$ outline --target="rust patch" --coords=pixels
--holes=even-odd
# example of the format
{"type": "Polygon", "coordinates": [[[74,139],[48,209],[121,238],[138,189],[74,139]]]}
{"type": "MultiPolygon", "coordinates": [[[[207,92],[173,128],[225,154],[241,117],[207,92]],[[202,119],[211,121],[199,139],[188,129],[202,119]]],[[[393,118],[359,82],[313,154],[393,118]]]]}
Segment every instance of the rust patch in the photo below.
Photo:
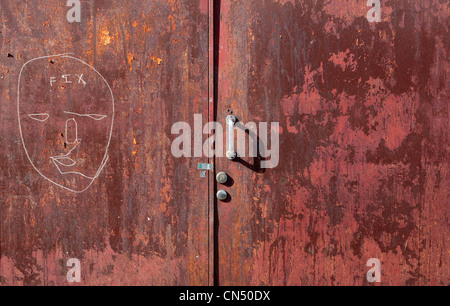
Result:
{"type": "MultiPolygon", "coordinates": [[[[113,1],[82,2],[82,22],[71,24],[66,20],[67,8],[62,1],[1,1],[2,20],[0,70],[1,129],[0,154],[0,281],[2,285],[67,285],[66,274],[68,270],[66,263],[69,258],[79,258],[82,265],[82,285],[207,285],[209,276],[208,221],[208,187],[205,180],[200,179],[191,164],[200,161],[178,160],[171,156],[171,127],[174,122],[192,120],[192,112],[207,114],[208,102],[208,17],[207,13],[208,1],[203,0],[175,1],[113,1]],[[70,193],[41,179],[28,162],[21,144],[17,124],[17,77],[23,64],[35,57],[71,52],[100,72],[111,86],[116,102],[114,127],[109,158],[100,176],[86,192],[78,194],[70,193]]],[[[77,95],[70,96],[70,88],[66,85],[60,96],[77,104],[77,95]]],[[[64,138],[64,130],[56,133],[45,132],[45,137],[50,141],[64,138]]],[[[35,142],[33,146],[36,153],[49,154],[44,144],[35,142]]],[[[102,92],[92,92],[92,99],[101,100],[102,92]]],[[[36,97],[53,98],[44,92],[36,92],[36,97]]],[[[50,60],[44,64],[57,68],[58,62],[50,60]]],[[[29,81],[33,82],[33,74],[29,74],[29,81]]]]}
{"type": "Polygon", "coordinates": [[[241,164],[219,159],[217,169],[229,173],[236,181],[228,191],[233,199],[229,204],[218,204],[220,225],[219,231],[220,271],[218,283],[224,285],[368,285],[365,277],[367,260],[374,257],[383,261],[383,285],[448,285],[448,222],[447,195],[442,184],[448,168],[448,58],[448,4],[441,1],[383,1],[382,22],[371,24],[366,19],[365,1],[249,1],[222,2],[220,34],[218,120],[225,120],[228,108],[242,121],[281,122],[280,166],[259,174],[241,164]]]}

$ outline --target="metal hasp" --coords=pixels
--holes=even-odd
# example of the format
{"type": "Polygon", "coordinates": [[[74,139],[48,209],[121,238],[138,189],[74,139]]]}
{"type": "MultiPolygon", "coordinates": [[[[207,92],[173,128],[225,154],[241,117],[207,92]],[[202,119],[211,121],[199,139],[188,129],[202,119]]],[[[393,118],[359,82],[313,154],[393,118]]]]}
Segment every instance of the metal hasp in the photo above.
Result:
{"type": "Polygon", "coordinates": [[[230,160],[235,160],[237,157],[237,152],[235,151],[234,144],[234,128],[235,124],[237,121],[236,117],[229,115],[226,120],[227,128],[227,137],[228,135],[227,143],[228,149],[227,147],[226,157],[230,160]]]}
{"type": "Polygon", "coordinates": [[[227,199],[228,195],[228,193],[227,192],[223,190],[219,190],[217,194],[217,199],[221,201],[225,201],[227,199]]]}
{"type": "Polygon", "coordinates": [[[226,183],[228,180],[228,175],[226,173],[222,172],[220,172],[216,177],[217,182],[221,184],[226,184],[226,183]]]}

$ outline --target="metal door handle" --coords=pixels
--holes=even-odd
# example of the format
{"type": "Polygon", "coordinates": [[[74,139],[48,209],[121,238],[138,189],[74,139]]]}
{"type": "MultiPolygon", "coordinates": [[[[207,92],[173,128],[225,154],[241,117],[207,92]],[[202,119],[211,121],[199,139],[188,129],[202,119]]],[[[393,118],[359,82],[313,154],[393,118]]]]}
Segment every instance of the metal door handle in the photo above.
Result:
{"type": "Polygon", "coordinates": [[[229,115],[226,120],[227,128],[227,133],[228,137],[227,144],[228,148],[227,149],[226,155],[229,160],[235,160],[237,156],[237,152],[235,151],[234,144],[234,128],[235,124],[237,121],[236,117],[229,115]]]}

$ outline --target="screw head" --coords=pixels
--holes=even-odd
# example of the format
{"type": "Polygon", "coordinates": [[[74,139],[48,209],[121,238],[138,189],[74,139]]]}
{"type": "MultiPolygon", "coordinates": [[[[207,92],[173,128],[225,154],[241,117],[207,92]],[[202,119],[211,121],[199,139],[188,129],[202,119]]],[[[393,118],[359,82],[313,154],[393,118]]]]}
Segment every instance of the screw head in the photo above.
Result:
{"type": "Polygon", "coordinates": [[[217,194],[217,196],[218,200],[223,201],[225,201],[226,200],[228,196],[227,192],[223,190],[219,190],[217,194]]]}
{"type": "Polygon", "coordinates": [[[221,184],[225,184],[226,183],[228,179],[228,175],[226,173],[222,172],[220,172],[216,177],[217,182],[221,184]]]}
{"type": "Polygon", "coordinates": [[[232,123],[236,123],[237,121],[236,117],[232,115],[230,115],[226,118],[227,124],[228,122],[232,123]]]}
{"type": "Polygon", "coordinates": [[[237,152],[228,151],[226,154],[227,158],[230,160],[235,160],[237,157],[237,152]]]}

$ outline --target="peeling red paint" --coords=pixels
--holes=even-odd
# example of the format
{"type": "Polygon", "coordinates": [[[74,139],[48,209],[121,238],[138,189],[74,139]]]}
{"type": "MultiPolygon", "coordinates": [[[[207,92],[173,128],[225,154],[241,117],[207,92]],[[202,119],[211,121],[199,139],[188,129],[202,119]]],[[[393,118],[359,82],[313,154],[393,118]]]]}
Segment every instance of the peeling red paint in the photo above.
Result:
{"type": "MultiPolygon", "coordinates": [[[[382,263],[382,285],[448,285],[448,81],[448,4],[441,1],[383,1],[382,23],[368,23],[366,1],[344,0],[259,0],[219,1],[208,0],[158,1],[100,0],[82,3],[83,23],[71,24],[66,21],[66,8],[61,1],[0,1],[2,16],[0,71],[1,130],[0,149],[0,285],[66,285],[67,259],[76,257],[83,263],[82,285],[368,285],[366,260],[377,257],[382,263]],[[17,131],[17,77],[23,64],[34,57],[71,52],[97,69],[109,81],[117,101],[116,118],[110,158],[101,176],[85,194],[70,194],[51,185],[34,173],[24,154],[17,131]],[[181,121],[192,123],[193,113],[204,114],[204,120],[223,122],[231,112],[242,122],[280,122],[280,163],[276,169],[260,169],[259,158],[233,161],[216,157],[214,170],[229,173],[231,183],[223,186],[214,183],[213,171],[208,179],[201,178],[195,165],[213,160],[171,158],[171,124],[181,121]],[[218,188],[225,189],[232,198],[227,202],[213,203],[218,188]]],[[[42,143],[35,143],[43,157],[49,153],[42,143]]]]}
{"type": "Polygon", "coordinates": [[[440,1],[383,1],[381,24],[370,24],[365,17],[367,13],[366,1],[248,1],[222,1],[220,34],[223,47],[219,56],[219,76],[218,121],[224,121],[230,109],[243,123],[259,118],[265,122],[279,122],[285,132],[280,139],[280,165],[257,174],[243,163],[218,159],[216,169],[230,174],[235,183],[226,189],[232,201],[218,204],[219,231],[218,236],[219,266],[218,285],[369,285],[366,279],[368,258],[377,258],[382,261],[382,285],[448,285],[448,202],[446,194],[448,173],[447,143],[448,121],[447,57],[448,49],[443,43],[449,35],[446,23],[448,6],[440,1]]]}

